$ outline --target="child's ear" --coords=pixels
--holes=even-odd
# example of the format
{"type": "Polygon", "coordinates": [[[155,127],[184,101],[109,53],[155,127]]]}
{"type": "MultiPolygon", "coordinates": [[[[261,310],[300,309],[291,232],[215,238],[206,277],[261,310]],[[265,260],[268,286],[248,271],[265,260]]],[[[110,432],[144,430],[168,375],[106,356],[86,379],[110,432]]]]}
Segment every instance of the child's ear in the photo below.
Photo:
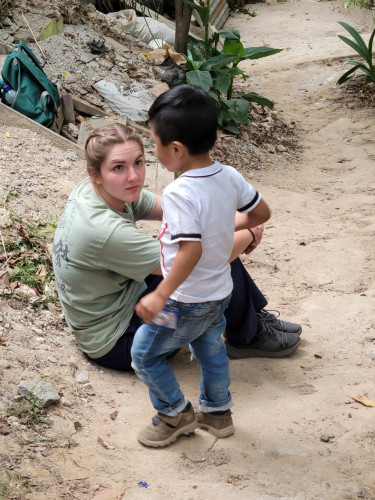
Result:
{"type": "Polygon", "coordinates": [[[179,158],[181,158],[184,154],[186,150],[186,148],[181,142],[177,141],[173,141],[171,144],[174,154],[179,158]]]}

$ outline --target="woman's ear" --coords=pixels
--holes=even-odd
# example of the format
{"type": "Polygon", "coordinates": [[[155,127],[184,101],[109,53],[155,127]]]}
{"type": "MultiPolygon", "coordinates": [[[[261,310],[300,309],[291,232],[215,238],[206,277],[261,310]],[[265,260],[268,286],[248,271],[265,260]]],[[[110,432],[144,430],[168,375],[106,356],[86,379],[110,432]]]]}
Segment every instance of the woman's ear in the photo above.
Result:
{"type": "Polygon", "coordinates": [[[100,174],[96,172],[88,171],[89,177],[90,177],[93,184],[95,185],[99,185],[103,182],[101,182],[101,178],[100,174]]]}

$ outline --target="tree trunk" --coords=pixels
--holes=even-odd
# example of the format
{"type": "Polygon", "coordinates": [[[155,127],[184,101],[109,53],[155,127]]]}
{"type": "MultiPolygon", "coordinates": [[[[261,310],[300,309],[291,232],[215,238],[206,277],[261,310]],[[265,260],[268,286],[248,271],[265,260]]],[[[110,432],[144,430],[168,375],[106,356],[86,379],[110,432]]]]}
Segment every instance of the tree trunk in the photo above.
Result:
{"type": "Polygon", "coordinates": [[[175,50],[179,53],[187,54],[187,42],[191,19],[192,12],[192,8],[183,1],[185,0],[175,0],[175,17],[176,25],[175,46],[175,50]]]}

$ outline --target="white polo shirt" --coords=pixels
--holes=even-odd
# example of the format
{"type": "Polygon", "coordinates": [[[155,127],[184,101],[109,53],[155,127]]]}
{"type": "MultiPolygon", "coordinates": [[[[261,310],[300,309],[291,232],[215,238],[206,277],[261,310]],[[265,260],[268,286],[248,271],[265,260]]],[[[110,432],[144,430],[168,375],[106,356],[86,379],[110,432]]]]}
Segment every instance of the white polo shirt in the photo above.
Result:
{"type": "Polygon", "coordinates": [[[249,212],[257,206],[261,198],[260,194],[232,167],[215,162],[212,166],[185,172],[164,189],[162,200],[163,216],[162,230],[159,236],[161,247],[161,266],[164,277],[168,274],[179,248],[179,241],[200,241],[202,245],[202,256],[190,275],[170,297],[175,300],[186,303],[204,302],[223,299],[232,292],[232,283],[229,258],[233,247],[236,211],[249,212]]]}

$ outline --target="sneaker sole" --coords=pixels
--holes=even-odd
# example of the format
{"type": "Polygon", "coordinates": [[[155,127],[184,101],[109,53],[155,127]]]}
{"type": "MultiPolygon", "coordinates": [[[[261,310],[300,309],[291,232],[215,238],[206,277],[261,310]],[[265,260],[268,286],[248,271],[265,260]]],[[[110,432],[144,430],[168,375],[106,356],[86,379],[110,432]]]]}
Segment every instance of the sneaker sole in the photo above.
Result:
{"type": "Polygon", "coordinates": [[[234,426],[232,425],[224,429],[217,429],[213,427],[206,424],[200,423],[198,423],[198,428],[205,430],[206,430],[212,435],[216,437],[223,438],[233,435],[234,431],[234,426]]]}
{"type": "Polygon", "coordinates": [[[179,436],[184,434],[188,435],[194,432],[197,427],[197,422],[195,421],[182,428],[178,429],[170,436],[166,439],[158,441],[151,441],[144,436],[140,432],[137,437],[138,441],[146,446],[151,447],[161,447],[166,446],[176,441],[179,436]]]}
{"type": "Polygon", "coordinates": [[[237,348],[231,345],[226,342],[226,352],[228,357],[234,359],[250,358],[254,357],[271,358],[280,358],[288,356],[295,352],[298,349],[300,342],[296,344],[288,349],[283,350],[279,351],[264,351],[248,348],[237,348]]]}

